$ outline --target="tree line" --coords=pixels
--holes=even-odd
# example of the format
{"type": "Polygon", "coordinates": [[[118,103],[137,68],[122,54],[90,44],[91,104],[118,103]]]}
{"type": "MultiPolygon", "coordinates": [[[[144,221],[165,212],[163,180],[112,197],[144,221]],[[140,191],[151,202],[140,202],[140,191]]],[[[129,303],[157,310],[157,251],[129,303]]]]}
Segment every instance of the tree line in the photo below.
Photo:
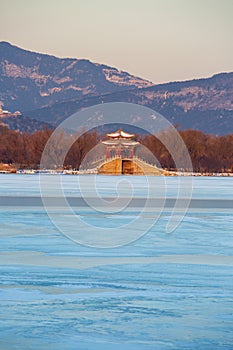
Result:
{"type": "MultiPolygon", "coordinates": [[[[217,136],[206,134],[200,131],[192,130],[178,131],[189,152],[195,172],[233,172],[233,135],[217,136]]],[[[0,163],[5,164],[9,164],[16,168],[32,168],[36,169],[40,167],[40,161],[45,146],[53,131],[48,129],[36,132],[32,134],[19,132],[11,130],[4,126],[0,126],[0,163]]],[[[50,155],[55,168],[66,168],[79,169],[85,156],[92,148],[98,144],[103,137],[97,131],[93,131],[86,133],[84,131],[78,139],[76,135],[68,135],[62,130],[53,149],[53,151],[50,155]],[[64,164],[59,164],[59,152],[67,146],[69,150],[65,157],[64,164]]],[[[160,164],[164,169],[175,170],[175,165],[171,155],[159,139],[151,135],[136,135],[137,140],[154,154],[160,164]]],[[[173,138],[168,132],[167,137],[173,138]]],[[[97,158],[102,155],[96,154],[97,158]]]]}
{"type": "MultiPolygon", "coordinates": [[[[217,136],[206,134],[200,131],[187,129],[189,130],[179,131],[179,133],[189,153],[192,163],[193,171],[202,173],[229,172],[233,172],[233,134],[222,136],[217,136]]],[[[156,157],[163,168],[169,170],[176,170],[176,166],[171,155],[163,144],[158,139],[151,135],[146,135],[140,139],[141,143],[145,145],[156,157]]],[[[174,149],[176,145],[172,145],[172,132],[166,136],[171,139],[170,144],[174,149]]]]}

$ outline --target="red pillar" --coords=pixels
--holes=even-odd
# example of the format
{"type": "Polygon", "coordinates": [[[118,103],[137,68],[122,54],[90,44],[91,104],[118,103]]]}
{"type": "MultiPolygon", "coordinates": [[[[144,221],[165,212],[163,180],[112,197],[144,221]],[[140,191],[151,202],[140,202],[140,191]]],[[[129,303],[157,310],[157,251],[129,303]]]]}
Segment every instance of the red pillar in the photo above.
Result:
{"type": "Polygon", "coordinates": [[[120,157],[121,157],[121,148],[117,148],[117,156],[120,157]]]}
{"type": "Polygon", "coordinates": [[[134,158],[134,148],[131,148],[130,151],[130,157],[133,158],[134,158]]]}
{"type": "Polygon", "coordinates": [[[106,150],[106,159],[110,158],[110,148],[107,147],[106,150]]]}

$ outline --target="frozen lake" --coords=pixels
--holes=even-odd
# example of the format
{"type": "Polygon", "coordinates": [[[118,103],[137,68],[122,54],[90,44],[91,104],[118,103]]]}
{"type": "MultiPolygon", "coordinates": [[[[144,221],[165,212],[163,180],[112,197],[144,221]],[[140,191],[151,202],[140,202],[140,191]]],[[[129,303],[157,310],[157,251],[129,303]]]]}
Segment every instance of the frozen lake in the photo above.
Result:
{"type": "MultiPolygon", "coordinates": [[[[173,177],[151,179],[152,190],[148,195],[147,184],[145,177],[71,176],[44,175],[43,195],[54,200],[46,212],[40,200],[41,187],[38,175],[13,175],[0,175],[0,251],[0,316],[0,349],[7,350],[15,349],[114,350],[137,350],[198,349],[207,350],[232,349],[233,339],[233,185],[233,178],[201,177],[192,179],[193,192],[190,207],[180,223],[171,233],[167,233],[166,228],[173,211],[173,200],[177,197],[179,178],[173,177]],[[158,200],[165,198],[165,207],[161,210],[151,202],[145,212],[139,211],[144,199],[154,197],[158,200]],[[60,193],[57,189],[58,179],[62,184],[62,192],[74,206],[72,212],[58,204],[60,193]],[[96,211],[91,201],[97,195],[110,201],[104,210],[96,211]],[[119,195],[126,207],[122,210],[115,210],[112,200],[119,195]],[[119,244],[116,236],[118,234],[132,235],[132,239],[119,244]],[[109,247],[98,248],[97,239],[104,242],[109,239],[109,247]],[[75,201],[82,196],[89,200],[85,203],[75,201]],[[77,225],[72,220],[72,215],[78,217],[77,225]],[[90,246],[84,245],[88,234],[90,246]],[[111,247],[113,241],[117,241],[118,247],[111,247]],[[141,234],[145,226],[146,232],[141,234]]],[[[173,218],[178,218],[182,209],[178,208],[173,214],[173,218]]],[[[182,186],[190,186],[189,178],[182,186]]],[[[181,197],[190,192],[184,190],[181,197]]]]}

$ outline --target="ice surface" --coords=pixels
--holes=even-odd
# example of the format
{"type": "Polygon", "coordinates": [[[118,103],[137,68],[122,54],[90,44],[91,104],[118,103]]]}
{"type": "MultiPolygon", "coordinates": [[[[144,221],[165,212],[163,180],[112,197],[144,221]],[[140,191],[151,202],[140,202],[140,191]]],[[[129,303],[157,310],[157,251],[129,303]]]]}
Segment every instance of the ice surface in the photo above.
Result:
{"type": "MultiPolygon", "coordinates": [[[[17,206],[6,207],[2,205],[0,220],[0,332],[0,349],[9,350],[15,349],[114,350],[164,350],[177,349],[231,350],[233,341],[233,259],[232,255],[233,241],[233,221],[232,210],[227,210],[206,208],[189,210],[178,228],[171,234],[166,234],[165,229],[170,213],[169,209],[163,211],[158,221],[142,238],[122,247],[107,249],[90,248],[76,244],[64,235],[52,224],[43,207],[17,206]]],[[[197,198],[219,200],[233,200],[232,178],[195,178],[193,196],[197,198]]],[[[1,186],[0,193],[3,196],[39,196],[40,188],[37,175],[0,175],[1,186]]],[[[138,212],[134,209],[124,213],[110,214],[97,214],[89,207],[80,209],[79,214],[88,222],[103,225],[116,225],[132,219],[138,212]]],[[[116,184],[119,178],[98,176],[100,195],[116,196],[116,184]]],[[[62,181],[66,195],[80,195],[79,181],[76,176],[63,176],[62,181]]],[[[135,196],[144,198],[146,191],[144,178],[134,177],[133,182],[135,196]]],[[[177,178],[166,178],[167,197],[174,198],[177,191],[177,178]]],[[[122,195],[129,196],[131,189],[124,185],[120,189],[122,195]]],[[[68,223],[69,218],[66,213],[59,211],[60,218],[68,223]]],[[[48,195],[56,194],[56,188],[48,187],[48,195]]],[[[85,181],[88,190],[88,175],[85,181]]]]}

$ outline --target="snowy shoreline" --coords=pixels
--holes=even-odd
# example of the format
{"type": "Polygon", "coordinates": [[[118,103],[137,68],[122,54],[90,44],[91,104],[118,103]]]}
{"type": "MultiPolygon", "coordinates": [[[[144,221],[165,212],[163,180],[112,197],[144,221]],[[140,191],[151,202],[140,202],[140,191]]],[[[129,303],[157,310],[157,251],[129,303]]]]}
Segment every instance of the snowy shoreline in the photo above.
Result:
{"type": "MultiPolygon", "coordinates": [[[[36,175],[40,174],[61,175],[97,175],[97,172],[94,170],[84,170],[80,171],[76,170],[41,170],[29,169],[25,169],[23,170],[14,171],[8,170],[0,170],[0,174],[18,174],[20,175],[25,174],[36,175]]],[[[211,177],[233,177],[233,173],[211,173],[189,172],[178,172],[172,171],[168,173],[164,176],[180,176],[211,177]]],[[[134,176],[136,175],[131,175],[134,176]]],[[[152,176],[154,175],[149,175],[152,176]]]]}

